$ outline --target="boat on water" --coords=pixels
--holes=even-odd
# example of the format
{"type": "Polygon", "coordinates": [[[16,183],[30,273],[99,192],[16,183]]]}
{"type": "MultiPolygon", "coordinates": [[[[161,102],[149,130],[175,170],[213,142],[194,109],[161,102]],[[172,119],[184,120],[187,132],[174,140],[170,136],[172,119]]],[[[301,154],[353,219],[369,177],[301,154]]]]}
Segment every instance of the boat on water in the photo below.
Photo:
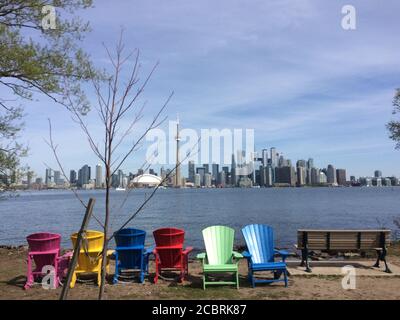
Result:
{"type": "Polygon", "coordinates": [[[126,188],[117,187],[115,190],[118,191],[126,191],[126,188]]]}

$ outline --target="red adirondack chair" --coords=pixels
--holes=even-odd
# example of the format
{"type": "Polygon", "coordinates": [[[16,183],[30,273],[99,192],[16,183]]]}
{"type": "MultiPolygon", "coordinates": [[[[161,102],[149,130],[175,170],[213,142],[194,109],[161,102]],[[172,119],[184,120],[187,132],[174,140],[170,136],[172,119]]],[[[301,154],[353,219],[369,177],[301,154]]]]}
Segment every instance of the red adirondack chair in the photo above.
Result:
{"type": "Polygon", "coordinates": [[[172,271],[180,271],[179,281],[182,281],[188,273],[188,254],[194,249],[190,247],[183,249],[185,230],[174,228],[160,228],[153,232],[156,244],[156,246],[153,252],[155,256],[156,274],[154,279],[154,283],[157,283],[159,276],[163,269],[166,269],[172,271]]]}

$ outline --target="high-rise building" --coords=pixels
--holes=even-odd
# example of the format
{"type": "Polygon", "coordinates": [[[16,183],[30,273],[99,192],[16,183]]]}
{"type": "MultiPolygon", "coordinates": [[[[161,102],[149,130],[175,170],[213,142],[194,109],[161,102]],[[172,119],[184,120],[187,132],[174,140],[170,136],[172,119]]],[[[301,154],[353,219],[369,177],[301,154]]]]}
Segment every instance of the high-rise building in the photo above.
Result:
{"type": "Polygon", "coordinates": [[[213,163],[212,166],[212,179],[214,180],[218,180],[219,168],[219,164],[213,163]]]}
{"type": "Polygon", "coordinates": [[[263,167],[267,167],[268,163],[268,158],[269,160],[268,153],[268,149],[263,149],[262,152],[262,165],[263,167]]]}
{"type": "Polygon", "coordinates": [[[200,185],[204,185],[204,178],[206,171],[205,173],[205,168],[203,167],[200,167],[196,168],[196,173],[199,174],[200,178],[200,185]]]}
{"type": "Polygon", "coordinates": [[[196,173],[195,176],[194,183],[195,187],[201,187],[201,177],[199,173],[196,173]]]}
{"type": "Polygon", "coordinates": [[[181,187],[181,175],[180,166],[181,168],[179,157],[179,145],[180,141],[179,128],[179,119],[177,119],[176,132],[176,138],[175,136],[176,142],[176,160],[175,179],[175,187],[181,187]]]}
{"type": "Polygon", "coordinates": [[[307,165],[305,160],[298,160],[296,163],[296,167],[301,167],[306,168],[307,166],[307,165]]]}
{"type": "Polygon", "coordinates": [[[321,184],[326,184],[327,182],[327,178],[326,174],[322,171],[319,172],[318,183],[321,184]]]}
{"type": "Polygon", "coordinates": [[[195,181],[195,165],[194,161],[189,161],[188,166],[188,181],[194,183],[195,181]]]}
{"type": "MultiPolygon", "coordinates": [[[[337,183],[338,185],[345,186],[346,184],[346,170],[344,169],[337,169],[336,171],[337,183]]],[[[354,183],[355,181],[355,176],[354,178],[354,183]]]]}
{"type": "Polygon", "coordinates": [[[59,171],[54,171],[54,181],[56,185],[60,185],[64,183],[64,180],[61,180],[61,172],[59,171]]]}
{"type": "Polygon", "coordinates": [[[307,162],[307,167],[308,169],[312,169],[314,167],[314,163],[313,158],[309,158],[307,162]]]}
{"type": "Polygon", "coordinates": [[[97,164],[96,167],[96,179],[95,184],[96,188],[101,188],[103,184],[103,179],[102,168],[101,164],[97,164]]]}
{"type": "Polygon", "coordinates": [[[219,185],[222,187],[225,187],[226,185],[226,174],[224,170],[223,170],[219,173],[218,184],[219,185]]]}
{"type": "Polygon", "coordinates": [[[304,186],[306,183],[306,170],[305,166],[297,166],[297,185],[300,186],[304,186]]]}
{"type": "Polygon", "coordinates": [[[275,177],[276,183],[288,184],[291,186],[295,186],[296,182],[296,173],[293,167],[289,166],[284,166],[286,167],[276,167],[275,170],[275,177]]]}
{"type": "Polygon", "coordinates": [[[209,168],[209,164],[203,164],[203,168],[205,169],[205,173],[210,173],[209,168]]]}
{"type": "Polygon", "coordinates": [[[51,169],[46,169],[45,178],[45,184],[48,186],[54,185],[55,181],[54,183],[54,171],[51,169]]]}
{"type": "Polygon", "coordinates": [[[237,184],[236,173],[236,163],[234,154],[232,154],[231,172],[230,179],[230,184],[234,186],[238,185],[237,184]]]}
{"type": "Polygon", "coordinates": [[[209,173],[205,173],[204,178],[204,186],[207,187],[211,187],[212,175],[209,173]]]}
{"type": "Polygon", "coordinates": [[[319,179],[320,171],[318,168],[312,167],[311,170],[311,185],[317,185],[319,183],[319,179]]]}
{"type": "Polygon", "coordinates": [[[375,178],[381,178],[382,176],[382,172],[379,170],[375,170],[374,175],[375,178]]]}
{"type": "Polygon", "coordinates": [[[69,180],[70,184],[76,184],[77,182],[77,172],[74,170],[70,170],[70,175],[69,180]]]}
{"type": "Polygon", "coordinates": [[[91,178],[91,167],[87,165],[84,165],[78,172],[78,186],[82,187],[83,185],[88,184],[91,178]]]}
{"type": "Polygon", "coordinates": [[[274,169],[277,165],[278,167],[278,154],[275,147],[272,147],[270,150],[271,155],[270,159],[271,157],[271,164],[274,169]]]}
{"type": "Polygon", "coordinates": [[[330,184],[335,184],[337,183],[336,176],[336,171],[334,167],[330,164],[329,164],[327,168],[326,174],[327,178],[327,183],[330,184]]]}

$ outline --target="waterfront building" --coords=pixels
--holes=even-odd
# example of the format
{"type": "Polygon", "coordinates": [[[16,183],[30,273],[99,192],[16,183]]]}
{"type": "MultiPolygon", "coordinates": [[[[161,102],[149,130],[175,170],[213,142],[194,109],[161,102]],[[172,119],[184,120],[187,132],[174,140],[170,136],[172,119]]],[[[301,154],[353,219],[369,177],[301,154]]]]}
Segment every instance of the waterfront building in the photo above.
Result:
{"type": "Polygon", "coordinates": [[[277,167],[278,165],[278,154],[275,147],[273,147],[270,149],[271,157],[271,164],[273,168],[277,167]]]}
{"type": "Polygon", "coordinates": [[[333,165],[329,164],[326,171],[327,181],[328,184],[336,185],[337,184],[336,175],[336,171],[333,165]]]}
{"type": "Polygon", "coordinates": [[[55,184],[54,179],[54,171],[51,169],[46,169],[45,176],[45,184],[49,187],[53,186],[55,184]]]}
{"type": "Polygon", "coordinates": [[[201,187],[201,177],[199,173],[196,173],[195,176],[194,183],[195,187],[201,187]]]}
{"type": "Polygon", "coordinates": [[[319,183],[319,179],[320,171],[318,168],[312,167],[311,170],[311,185],[317,185],[319,183]]]}
{"type": "Polygon", "coordinates": [[[310,169],[314,168],[314,163],[313,158],[309,158],[307,162],[307,168],[310,169]]]}
{"type": "Polygon", "coordinates": [[[376,177],[372,178],[372,184],[373,186],[382,187],[382,178],[381,178],[376,177]]]}
{"type": "Polygon", "coordinates": [[[252,187],[253,184],[251,179],[249,177],[245,176],[241,176],[238,183],[239,187],[244,188],[248,188],[252,187]]]}
{"type": "Polygon", "coordinates": [[[101,164],[97,164],[99,165],[96,165],[96,170],[95,187],[97,188],[101,188],[103,185],[103,179],[102,168],[101,164]]]}
{"type": "Polygon", "coordinates": [[[76,184],[77,182],[77,172],[74,170],[70,170],[70,176],[69,178],[70,184],[76,184]]]}
{"type": "Polygon", "coordinates": [[[190,160],[188,163],[188,181],[194,183],[195,181],[195,165],[194,161],[190,160]]]}
{"type": "Polygon", "coordinates": [[[262,165],[263,167],[267,167],[268,163],[268,149],[263,149],[262,152],[262,165]]]}
{"type": "Polygon", "coordinates": [[[230,173],[229,172],[229,167],[225,166],[223,168],[222,166],[222,171],[224,171],[225,180],[225,184],[229,184],[228,180],[229,178],[230,173]]]}
{"type": "Polygon", "coordinates": [[[219,166],[219,164],[213,163],[212,166],[212,179],[216,181],[218,180],[219,166]]]}
{"type": "Polygon", "coordinates": [[[209,164],[203,164],[203,167],[205,171],[205,173],[210,173],[209,168],[209,164]]]}
{"type": "Polygon", "coordinates": [[[382,172],[379,170],[375,170],[374,175],[375,178],[381,178],[382,176],[382,172]]]}
{"type": "Polygon", "coordinates": [[[390,178],[386,177],[388,178],[382,178],[382,184],[385,186],[390,186],[388,187],[392,186],[392,182],[390,178]]]}
{"type": "Polygon", "coordinates": [[[326,184],[327,182],[327,178],[326,174],[322,171],[319,172],[318,180],[318,184],[326,184]]]}
{"type": "MultiPolygon", "coordinates": [[[[337,169],[336,172],[337,184],[343,186],[345,186],[347,184],[346,177],[346,170],[344,169],[337,169]]],[[[355,176],[354,179],[355,181],[355,176]]]]}
{"type": "Polygon", "coordinates": [[[370,177],[360,177],[359,180],[360,184],[363,186],[371,187],[373,185],[372,180],[372,178],[370,177]]]}
{"type": "Polygon", "coordinates": [[[87,165],[84,165],[78,172],[78,183],[77,183],[79,187],[83,187],[83,185],[88,184],[91,178],[91,167],[87,165]]]}
{"type": "Polygon", "coordinates": [[[54,183],[57,185],[63,185],[64,183],[64,179],[61,178],[61,172],[57,170],[58,171],[54,171],[54,183]]]}
{"type": "Polygon", "coordinates": [[[205,175],[206,171],[205,173],[205,168],[203,167],[200,167],[196,168],[196,173],[200,175],[200,184],[203,185],[204,185],[205,175]]]}
{"type": "Polygon", "coordinates": [[[298,160],[296,163],[296,167],[301,167],[306,168],[307,166],[307,165],[305,160],[298,160]]]}
{"type": "Polygon", "coordinates": [[[391,185],[393,186],[397,186],[399,183],[399,182],[398,178],[397,178],[393,176],[394,177],[390,177],[391,181],[391,185]]]}
{"type": "Polygon", "coordinates": [[[287,184],[291,186],[295,186],[296,184],[296,173],[293,167],[291,166],[286,166],[282,167],[279,167],[275,168],[275,183],[283,184],[287,184]]]}
{"type": "Polygon", "coordinates": [[[204,186],[207,187],[211,187],[212,185],[212,175],[209,173],[205,173],[204,178],[204,186]]]}
{"type": "Polygon", "coordinates": [[[235,157],[233,153],[232,156],[231,171],[230,180],[230,184],[234,186],[238,185],[237,184],[236,175],[236,166],[235,157]]]}
{"type": "Polygon", "coordinates": [[[223,169],[219,174],[218,185],[222,187],[225,187],[226,185],[226,173],[223,169]]]}
{"type": "Polygon", "coordinates": [[[162,181],[163,180],[159,177],[155,175],[151,174],[145,174],[137,176],[133,179],[132,184],[136,187],[155,187],[159,185],[162,181]]]}
{"type": "Polygon", "coordinates": [[[297,186],[304,186],[306,183],[306,170],[305,166],[297,166],[297,186]]]}

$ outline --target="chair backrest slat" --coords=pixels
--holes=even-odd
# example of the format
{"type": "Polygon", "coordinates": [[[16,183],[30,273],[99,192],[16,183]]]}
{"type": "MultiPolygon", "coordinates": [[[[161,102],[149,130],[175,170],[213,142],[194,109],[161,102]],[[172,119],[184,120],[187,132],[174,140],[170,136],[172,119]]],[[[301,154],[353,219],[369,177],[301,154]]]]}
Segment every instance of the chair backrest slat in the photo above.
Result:
{"type": "Polygon", "coordinates": [[[252,256],[253,263],[266,263],[274,261],[274,248],[273,231],[272,227],[266,225],[258,224],[246,225],[242,230],[242,233],[245,239],[246,243],[247,249],[252,256]]]}
{"type": "Polygon", "coordinates": [[[227,264],[232,263],[232,255],[234,239],[234,229],[224,226],[210,226],[202,231],[204,241],[207,253],[208,263],[212,265],[227,264]]]}

